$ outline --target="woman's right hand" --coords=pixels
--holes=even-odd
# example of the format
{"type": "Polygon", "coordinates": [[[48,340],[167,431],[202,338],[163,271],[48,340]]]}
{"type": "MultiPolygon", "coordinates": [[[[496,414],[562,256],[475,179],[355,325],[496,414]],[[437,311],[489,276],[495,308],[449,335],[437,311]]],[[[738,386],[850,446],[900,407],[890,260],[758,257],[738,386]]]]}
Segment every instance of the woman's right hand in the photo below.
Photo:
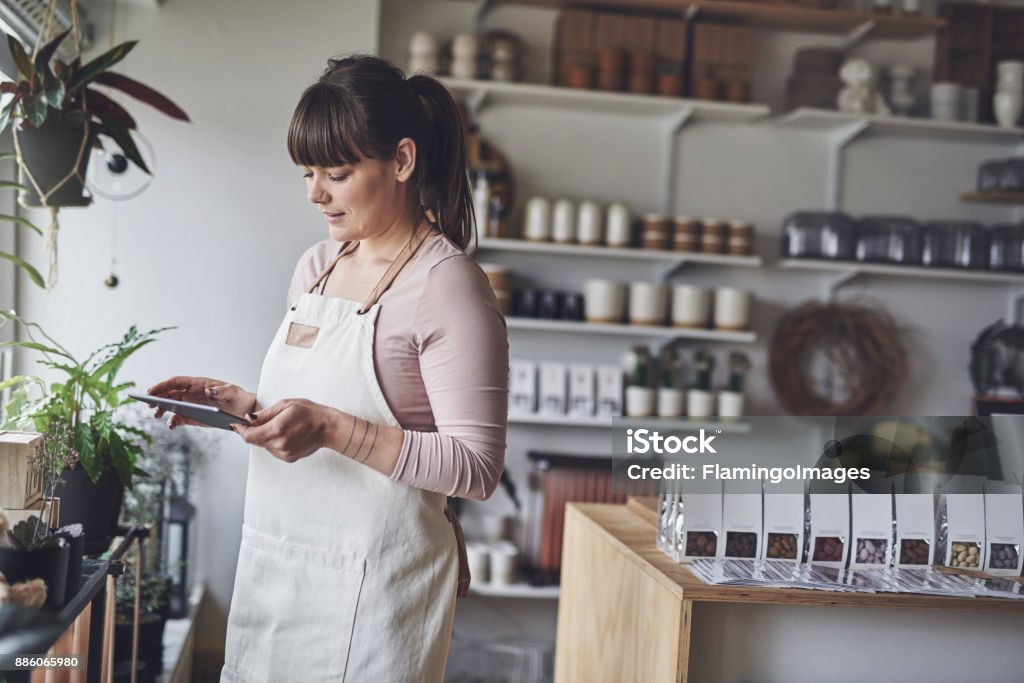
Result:
{"type": "MultiPolygon", "coordinates": [[[[239,417],[243,417],[248,413],[256,410],[257,398],[255,394],[246,391],[235,385],[214,379],[203,377],[176,376],[153,385],[146,393],[154,396],[212,406],[239,417]]],[[[181,425],[208,426],[172,413],[167,423],[171,429],[181,425]]],[[[159,419],[166,411],[158,406],[154,416],[159,419]]]]}

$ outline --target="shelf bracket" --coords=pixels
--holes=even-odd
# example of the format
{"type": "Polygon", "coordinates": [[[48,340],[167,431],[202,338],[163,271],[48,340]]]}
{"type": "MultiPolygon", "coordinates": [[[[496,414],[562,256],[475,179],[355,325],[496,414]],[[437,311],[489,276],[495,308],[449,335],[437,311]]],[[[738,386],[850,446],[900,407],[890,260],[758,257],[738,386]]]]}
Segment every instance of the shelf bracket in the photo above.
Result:
{"type": "Polygon", "coordinates": [[[693,108],[686,108],[668,120],[667,141],[667,152],[665,156],[665,166],[663,175],[664,183],[662,190],[662,211],[665,218],[670,218],[673,214],[672,199],[676,182],[679,158],[678,145],[678,134],[693,114],[693,108]]]}
{"type": "Polygon", "coordinates": [[[877,21],[869,20],[858,26],[847,34],[838,48],[846,55],[867,38],[867,37],[877,26],[877,21]]]}
{"type": "Polygon", "coordinates": [[[827,301],[834,302],[837,300],[839,290],[845,285],[851,282],[862,273],[856,269],[851,269],[839,272],[833,277],[828,280],[826,286],[827,301]]]}
{"type": "Polygon", "coordinates": [[[1007,315],[1006,319],[1009,324],[1020,323],[1024,320],[1024,287],[1017,286],[1011,287],[1008,298],[1007,311],[1007,315]]]}
{"type": "Polygon", "coordinates": [[[844,154],[846,146],[865,131],[869,124],[865,119],[841,127],[832,132],[829,137],[829,150],[826,205],[827,210],[836,211],[840,209],[842,197],[844,154]]]}
{"type": "Polygon", "coordinates": [[[479,88],[474,90],[466,96],[466,103],[471,120],[476,121],[486,102],[489,92],[486,88],[479,88]]]}

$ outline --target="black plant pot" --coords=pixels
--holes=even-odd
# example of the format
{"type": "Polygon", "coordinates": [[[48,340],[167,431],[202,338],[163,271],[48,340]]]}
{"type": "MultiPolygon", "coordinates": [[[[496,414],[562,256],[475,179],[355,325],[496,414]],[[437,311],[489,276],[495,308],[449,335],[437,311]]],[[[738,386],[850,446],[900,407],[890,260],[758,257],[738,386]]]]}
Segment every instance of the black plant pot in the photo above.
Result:
{"type": "MultiPolygon", "coordinates": [[[[138,660],[145,663],[145,667],[140,671],[139,682],[144,683],[155,680],[156,675],[163,670],[163,637],[166,624],[166,616],[154,614],[140,614],[138,660]]],[[[131,623],[125,623],[117,622],[115,629],[115,648],[114,653],[115,661],[130,663],[131,659],[133,627],[131,623]]]]}
{"type": "Polygon", "coordinates": [[[54,547],[34,550],[26,550],[7,548],[0,548],[0,571],[11,585],[27,580],[42,579],[46,583],[47,591],[46,606],[57,609],[65,603],[67,574],[70,546],[65,543],[54,547]]]}
{"type": "MultiPolygon", "coordinates": [[[[18,133],[24,165],[45,194],[69,173],[74,166],[82,143],[83,132],[81,128],[68,130],[25,130],[18,133]]],[[[91,196],[84,195],[84,181],[95,135],[90,133],[78,167],[78,175],[71,177],[47,198],[47,205],[73,207],[88,206],[92,200],[91,196]]],[[[22,192],[21,199],[26,206],[42,206],[39,194],[23,169],[22,182],[28,189],[22,192]]]]}
{"type": "Polygon", "coordinates": [[[83,524],[85,535],[84,554],[91,556],[104,552],[117,532],[117,525],[124,494],[124,487],[115,470],[109,469],[105,470],[95,485],[82,468],[64,470],[55,491],[55,497],[60,498],[59,526],[77,523],[83,524]]]}
{"type": "Polygon", "coordinates": [[[81,588],[82,566],[84,554],[86,537],[84,532],[78,536],[67,539],[69,546],[69,554],[66,587],[66,596],[69,598],[78,593],[81,588]]]}

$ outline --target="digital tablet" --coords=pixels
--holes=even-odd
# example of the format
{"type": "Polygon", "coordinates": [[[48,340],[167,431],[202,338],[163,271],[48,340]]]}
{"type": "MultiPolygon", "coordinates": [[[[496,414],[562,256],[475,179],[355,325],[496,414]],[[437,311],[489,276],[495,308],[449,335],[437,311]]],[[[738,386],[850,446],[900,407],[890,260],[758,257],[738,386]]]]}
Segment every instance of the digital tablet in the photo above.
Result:
{"type": "Polygon", "coordinates": [[[143,394],[134,394],[128,393],[129,397],[155,407],[159,406],[167,411],[209,426],[232,431],[230,425],[236,423],[246,425],[250,424],[246,419],[233,415],[215,407],[199,404],[143,394]]]}

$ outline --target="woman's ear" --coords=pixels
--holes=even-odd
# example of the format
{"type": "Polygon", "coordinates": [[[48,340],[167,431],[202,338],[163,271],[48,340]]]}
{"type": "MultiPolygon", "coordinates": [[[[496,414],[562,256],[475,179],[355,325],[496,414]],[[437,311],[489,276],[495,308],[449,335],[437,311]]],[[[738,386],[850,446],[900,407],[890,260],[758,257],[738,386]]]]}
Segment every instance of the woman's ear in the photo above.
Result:
{"type": "Polygon", "coordinates": [[[403,138],[397,144],[394,162],[395,164],[396,179],[400,182],[406,182],[411,178],[416,166],[417,151],[415,142],[410,138],[403,138]]]}

